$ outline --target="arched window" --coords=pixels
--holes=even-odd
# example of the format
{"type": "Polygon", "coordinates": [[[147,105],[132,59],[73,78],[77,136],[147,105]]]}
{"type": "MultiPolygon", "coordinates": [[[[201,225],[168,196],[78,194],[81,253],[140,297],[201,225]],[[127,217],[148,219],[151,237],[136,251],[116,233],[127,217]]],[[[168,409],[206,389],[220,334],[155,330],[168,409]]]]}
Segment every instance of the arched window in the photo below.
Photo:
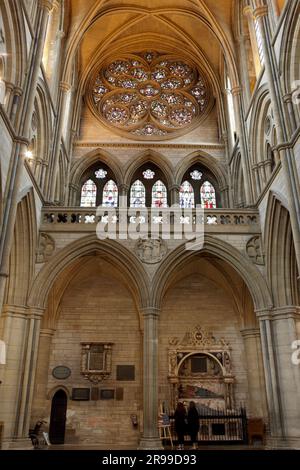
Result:
{"type": "Polygon", "coordinates": [[[184,181],[180,187],[180,207],[183,208],[193,208],[195,207],[195,203],[194,190],[192,186],[188,181],[184,181]]]}
{"type": "Polygon", "coordinates": [[[195,208],[200,206],[207,209],[211,209],[221,207],[221,196],[217,179],[211,171],[199,163],[195,163],[184,173],[179,192],[179,203],[181,208],[195,208]]]}
{"type": "Polygon", "coordinates": [[[118,188],[116,184],[113,180],[109,180],[105,185],[103,191],[103,198],[102,205],[106,207],[117,207],[118,203],[118,188]]]}
{"type": "Polygon", "coordinates": [[[167,207],[168,206],[167,201],[167,191],[166,187],[162,181],[158,180],[153,186],[152,191],[152,207],[163,208],[167,207]]]}
{"type": "Polygon", "coordinates": [[[214,186],[208,181],[205,181],[201,187],[200,194],[201,192],[201,204],[202,208],[209,209],[215,208],[217,207],[216,202],[216,194],[214,186]]]}
{"type": "Polygon", "coordinates": [[[118,207],[118,190],[116,174],[104,163],[97,162],[87,169],[81,178],[81,190],[80,201],[77,200],[80,205],[84,207],[96,207],[100,206],[109,207],[118,207]],[[86,184],[92,199],[84,197],[86,190],[86,184]]]}
{"type": "Polygon", "coordinates": [[[128,206],[137,208],[142,207],[163,208],[168,207],[168,193],[166,177],[163,172],[158,166],[151,162],[146,162],[137,169],[132,176],[132,183],[128,197],[128,206]]]}
{"type": "Polygon", "coordinates": [[[144,184],[139,180],[137,180],[132,184],[130,194],[130,207],[143,208],[145,207],[146,197],[146,192],[144,184]]]}
{"type": "Polygon", "coordinates": [[[83,184],[81,192],[81,197],[80,206],[83,207],[95,207],[96,205],[97,189],[96,185],[93,180],[89,179],[83,184]]]}

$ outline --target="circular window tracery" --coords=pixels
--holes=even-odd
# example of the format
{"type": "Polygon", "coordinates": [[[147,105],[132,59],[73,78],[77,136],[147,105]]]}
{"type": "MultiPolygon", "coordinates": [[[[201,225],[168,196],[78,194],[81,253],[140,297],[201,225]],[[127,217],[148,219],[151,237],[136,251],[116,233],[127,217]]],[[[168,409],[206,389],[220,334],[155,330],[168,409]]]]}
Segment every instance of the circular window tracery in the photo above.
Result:
{"type": "Polygon", "coordinates": [[[209,94],[207,84],[196,66],[184,60],[171,55],[161,54],[155,51],[151,51],[140,54],[133,54],[113,60],[102,67],[93,83],[92,96],[92,104],[98,115],[104,123],[128,134],[132,137],[153,138],[160,137],[164,138],[190,128],[207,111],[209,100],[209,94]]]}

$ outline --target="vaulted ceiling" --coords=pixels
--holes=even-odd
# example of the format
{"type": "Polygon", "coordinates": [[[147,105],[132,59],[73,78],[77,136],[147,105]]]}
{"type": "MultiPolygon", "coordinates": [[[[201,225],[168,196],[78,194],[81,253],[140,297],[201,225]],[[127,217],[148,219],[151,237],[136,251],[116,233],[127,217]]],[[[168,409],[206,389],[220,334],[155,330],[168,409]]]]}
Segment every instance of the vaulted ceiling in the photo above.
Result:
{"type": "Polygon", "coordinates": [[[215,77],[219,77],[220,69],[220,57],[225,54],[226,59],[233,81],[237,80],[232,31],[232,19],[235,0],[134,0],[70,0],[69,30],[67,47],[68,51],[65,72],[65,78],[70,72],[72,62],[78,51],[81,77],[84,82],[93,67],[104,58],[108,58],[115,53],[150,49],[162,49],[172,52],[180,52],[199,64],[205,64],[206,71],[215,77]]]}

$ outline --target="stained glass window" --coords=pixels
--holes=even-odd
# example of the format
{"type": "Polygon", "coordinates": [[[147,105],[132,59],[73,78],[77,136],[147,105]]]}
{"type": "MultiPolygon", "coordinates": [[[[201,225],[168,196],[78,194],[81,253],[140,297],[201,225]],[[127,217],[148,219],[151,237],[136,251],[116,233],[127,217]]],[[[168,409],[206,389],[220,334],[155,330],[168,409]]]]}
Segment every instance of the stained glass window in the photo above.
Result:
{"type": "Polygon", "coordinates": [[[202,176],[202,173],[198,170],[194,170],[194,171],[190,173],[190,174],[192,178],[192,179],[197,181],[201,180],[202,176]]]}
{"type": "Polygon", "coordinates": [[[81,192],[81,204],[80,202],[81,207],[95,207],[96,205],[96,201],[97,189],[96,185],[93,180],[89,179],[83,184],[81,192]]]}
{"type": "Polygon", "coordinates": [[[137,138],[150,138],[154,139],[168,137],[168,134],[178,132],[197,122],[197,118],[207,110],[209,99],[209,92],[208,87],[202,75],[196,65],[168,54],[161,54],[156,51],[146,51],[146,52],[116,59],[101,68],[92,88],[93,106],[102,121],[117,129],[125,131],[137,138]]]}
{"type": "Polygon", "coordinates": [[[195,203],[194,192],[192,185],[187,181],[186,181],[184,182],[183,182],[180,188],[180,207],[183,208],[193,208],[195,207],[195,203]]]}
{"type": "Polygon", "coordinates": [[[132,184],[130,194],[130,207],[141,207],[139,208],[145,207],[146,198],[146,194],[145,187],[141,181],[137,180],[132,184]]]}
{"type": "Polygon", "coordinates": [[[103,200],[102,205],[108,207],[117,207],[118,203],[118,188],[116,184],[113,180],[109,180],[105,185],[103,191],[103,200]]]}
{"type": "Polygon", "coordinates": [[[144,171],[143,174],[144,178],[149,180],[154,178],[155,174],[155,172],[149,169],[148,169],[144,171]]]}
{"type": "Polygon", "coordinates": [[[216,207],[216,194],[214,186],[208,181],[205,181],[201,187],[201,204],[202,208],[207,209],[217,208],[216,207]]]}
{"type": "Polygon", "coordinates": [[[152,191],[152,207],[163,208],[167,207],[168,206],[167,201],[167,191],[166,187],[162,181],[158,180],[153,186],[152,191]]]}
{"type": "Polygon", "coordinates": [[[105,179],[107,174],[107,171],[102,169],[100,169],[95,172],[96,178],[101,179],[105,179]]]}

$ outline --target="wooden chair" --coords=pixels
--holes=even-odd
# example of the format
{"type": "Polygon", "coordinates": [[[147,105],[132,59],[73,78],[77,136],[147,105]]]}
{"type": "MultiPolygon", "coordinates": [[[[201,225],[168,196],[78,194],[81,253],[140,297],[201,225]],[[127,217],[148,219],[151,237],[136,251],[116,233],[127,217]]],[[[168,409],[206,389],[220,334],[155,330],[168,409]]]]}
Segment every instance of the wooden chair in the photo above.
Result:
{"type": "Polygon", "coordinates": [[[248,440],[250,445],[253,445],[253,438],[257,438],[261,439],[263,445],[265,445],[265,424],[262,418],[249,418],[248,420],[248,424],[247,428],[248,432],[248,440]]]}

